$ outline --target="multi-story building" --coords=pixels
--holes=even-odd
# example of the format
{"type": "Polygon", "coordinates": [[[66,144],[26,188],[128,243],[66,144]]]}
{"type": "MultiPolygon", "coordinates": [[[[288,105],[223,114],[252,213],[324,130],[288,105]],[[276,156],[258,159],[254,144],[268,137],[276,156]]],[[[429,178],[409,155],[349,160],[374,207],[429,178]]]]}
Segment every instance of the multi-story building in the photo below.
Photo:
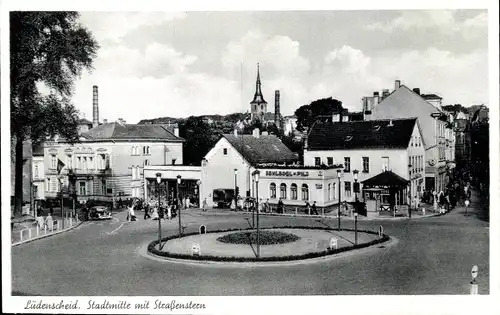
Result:
{"type": "Polygon", "coordinates": [[[59,182],[60,178],[64,187],[76,193],[78,200],[96,199],[111,200],[117,196],[140,197],[144,196],[143,169],[145,165],[182,164],[182,145],[184,141],[178,134],[178,128],[172,128],[166,125],[156,124],[135,125],[118,122],[101,124],[82,134],[79,143],[72,144],[62,139],[45,143],[44,152],[45,177],[46,185],[45,194],[47,198],[56,197],[61,188],[59,182]]]}
{"type": "Polygon", "coordinates": [[[417,117],[419,121],[424,139],[426,152],[425,171],[425,187],[430,190],[434,190],[438,191],[444,190],[449,181],[449,174],[455,166],[454,162],[455,138],[452,122],[450,121],[451,115],[444,112],[441,107],[441,98],[434,94],[420,95],[420,88],[411,89],[401,84],[400,80],[395,80],[395,90],[389,94],[384,92],[381,102],[377,94],[372,102],[365,101],[365,119],[389,119],[417,117]]]}
{"type": "MultiPolygon", "coordinates": [[[[394,204],[408,204],[408,188],[411,189],[411,196],[417,196],[425,187],[424,176],[425,166],[425,141],[417,118],[409,119],[396,119],[361,121],[328,123],[317,123],[312,126],[308,136],[304,151],[304,166],[314,166],[342,164],[344,166],[341,185],[341,199],[348,202],[363,200],[370,204],[369,200],[377,200],[379,206],[394,206],[394,204]],[[362,182],[371,181],[375,178],[380,181],[378,186],[382,187],[380,191],[372,188],[365,188],[362,182]],[[359,194],[354,194],[354,184],[357,180],[360,185],[359,194]],[[399,185],[398,189],[394,188],[399,185]]],[[[374,211],[380,210],[373,208],[367,210],[374,211]]]]}
{"type": "Polygon", "coordinates": [[[33,151],[32,166],[32,177],[33,199],[38,200],[45,199],[45,181],[44,158],[44,148],[42,144],[40,147],[33,151]]]}

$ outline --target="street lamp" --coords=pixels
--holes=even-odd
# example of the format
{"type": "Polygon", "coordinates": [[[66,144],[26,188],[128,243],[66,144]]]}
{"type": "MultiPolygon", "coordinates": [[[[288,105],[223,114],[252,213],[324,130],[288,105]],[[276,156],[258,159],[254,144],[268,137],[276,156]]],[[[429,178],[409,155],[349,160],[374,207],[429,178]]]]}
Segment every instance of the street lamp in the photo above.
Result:
{"type": "Polygon", "coordinates": [[[409,209],[408,214],[409,212],[409,218],[411,219],[412,201],[412,196],[411,173],[411,169],[412,165],[410,164],[408,164],[409,178],[409,209]]]}
{"type": "Polygon", "coordinates": [[[340,231],[341,225],[341,217],[340,219],[341,211],[341,178],[343,174],[342,169],[337,169],[337,173],[339,181],[339,197],[338,214],[338,231],[340,231]]]}
{"type": "Polygon", "coordinates": [[[180,199],[179,186],[181,183],[181,175],[177,175],[177,183],[176,181],[177,187],[177,201],[178,209],[179,227],[179,236],[182,236],[182,232],[181,217],[181,210],[180,199]]]}
{"type": "Polygon", "coordinates": [[[237,197],[238,199],[237,192],[238,194],[237,189],[237,176],[238,170],[236,167],[234,170],[234,183],[235,187],[234,192],[235,210],[237,210],[237,200],[238,202],[237,197]]]}
{"type": "Polygon", "coordinates": [[[259,176],[260,172],[261,171],[257,170],[253,172],[254,179],[256,184],[256,195],[257,215],[257,258],[261,257],[260,256],[260,237],[259,218],[259,201],[258,190],[259,176]]]}
{"type": "Polygon", "coordinates": [[[158,203],[158,228],[159,246],[160,250],[162,249],[161,236],[161,225],[160,206],[160,193],[161,195],[160,188],[162,174],[159,172],[157,173],[156,174],[157,185],[158,203]]]}
{"type": "Polygon", "coordinates": [[[358,182],[358,175],[359,171],[357,170],[353,170],[354,186],[355,199],[356,205],[358,201],[357,193],[358,191],[357,180],[358,182]]]}
{"type": "Polygon", "coordinates": [[[356,212],[354,213],[355,221],[355,244],[356,246],[358,242],[357,227],[357,223],[358,213],[356,212]]]}

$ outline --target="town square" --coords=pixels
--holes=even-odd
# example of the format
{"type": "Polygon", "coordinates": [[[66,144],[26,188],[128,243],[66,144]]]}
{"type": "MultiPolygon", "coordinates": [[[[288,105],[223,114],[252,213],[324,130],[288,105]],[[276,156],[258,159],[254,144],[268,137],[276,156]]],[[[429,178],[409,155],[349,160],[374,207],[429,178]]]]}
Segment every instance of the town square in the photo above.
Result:
{"type": "Polygon", "coordinates": [[[497,289],[490,279],[490,143],[490,118],[494,118],[488,85],[488,9],[441,10],[104,12],[42,11],[10,11],[10,174],[1,173],[10,186],[10,268],[12,297],[29,297],[27,309],[134,310],[126,299],[66,300],[46,305],[37,297],[154,297],[134,309],[203,311],[205,305],[195,300],[181,302],[180,297],[259,296],[398,296],[489,295],[497,289]]]}

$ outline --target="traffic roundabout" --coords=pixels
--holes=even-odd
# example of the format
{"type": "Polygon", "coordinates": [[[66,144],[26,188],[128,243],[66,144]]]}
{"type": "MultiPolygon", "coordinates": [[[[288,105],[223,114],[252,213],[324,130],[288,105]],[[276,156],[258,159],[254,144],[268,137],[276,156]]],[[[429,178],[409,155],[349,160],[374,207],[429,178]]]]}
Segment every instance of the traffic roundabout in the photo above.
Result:
{"type": "Polygon", "coordinates": [[[259,235],[259,241],[257,245],[257,232],[254,228],[242,229],[234,229],[198,232],[185,234],[180,237],[176,235],[163,238],[159,247],[159,240],[152,240],[147,247],[148,254],[154,257],[176,262],[220,264],[231,263],[249,263],[270,264],[305,261],[333,256],[337,254],[369,247],[383,243],[391,240],[388,235],[373,231],[344,229],[340,230],[322,227],[291,226],[260,228],[259,235]]]}

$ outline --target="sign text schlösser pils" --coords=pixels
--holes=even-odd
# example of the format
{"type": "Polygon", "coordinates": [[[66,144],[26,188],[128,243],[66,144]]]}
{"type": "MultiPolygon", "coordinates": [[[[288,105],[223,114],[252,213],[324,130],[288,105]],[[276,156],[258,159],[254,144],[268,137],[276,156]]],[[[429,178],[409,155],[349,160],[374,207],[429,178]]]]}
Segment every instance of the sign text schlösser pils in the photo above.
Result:
{"type": "Polygon", "coordinates": [[[305,177],[309,176],[309,172],[307,171],[266,171],[266,176],[285,176],[283,177],[301,176],[305,177]]]}

